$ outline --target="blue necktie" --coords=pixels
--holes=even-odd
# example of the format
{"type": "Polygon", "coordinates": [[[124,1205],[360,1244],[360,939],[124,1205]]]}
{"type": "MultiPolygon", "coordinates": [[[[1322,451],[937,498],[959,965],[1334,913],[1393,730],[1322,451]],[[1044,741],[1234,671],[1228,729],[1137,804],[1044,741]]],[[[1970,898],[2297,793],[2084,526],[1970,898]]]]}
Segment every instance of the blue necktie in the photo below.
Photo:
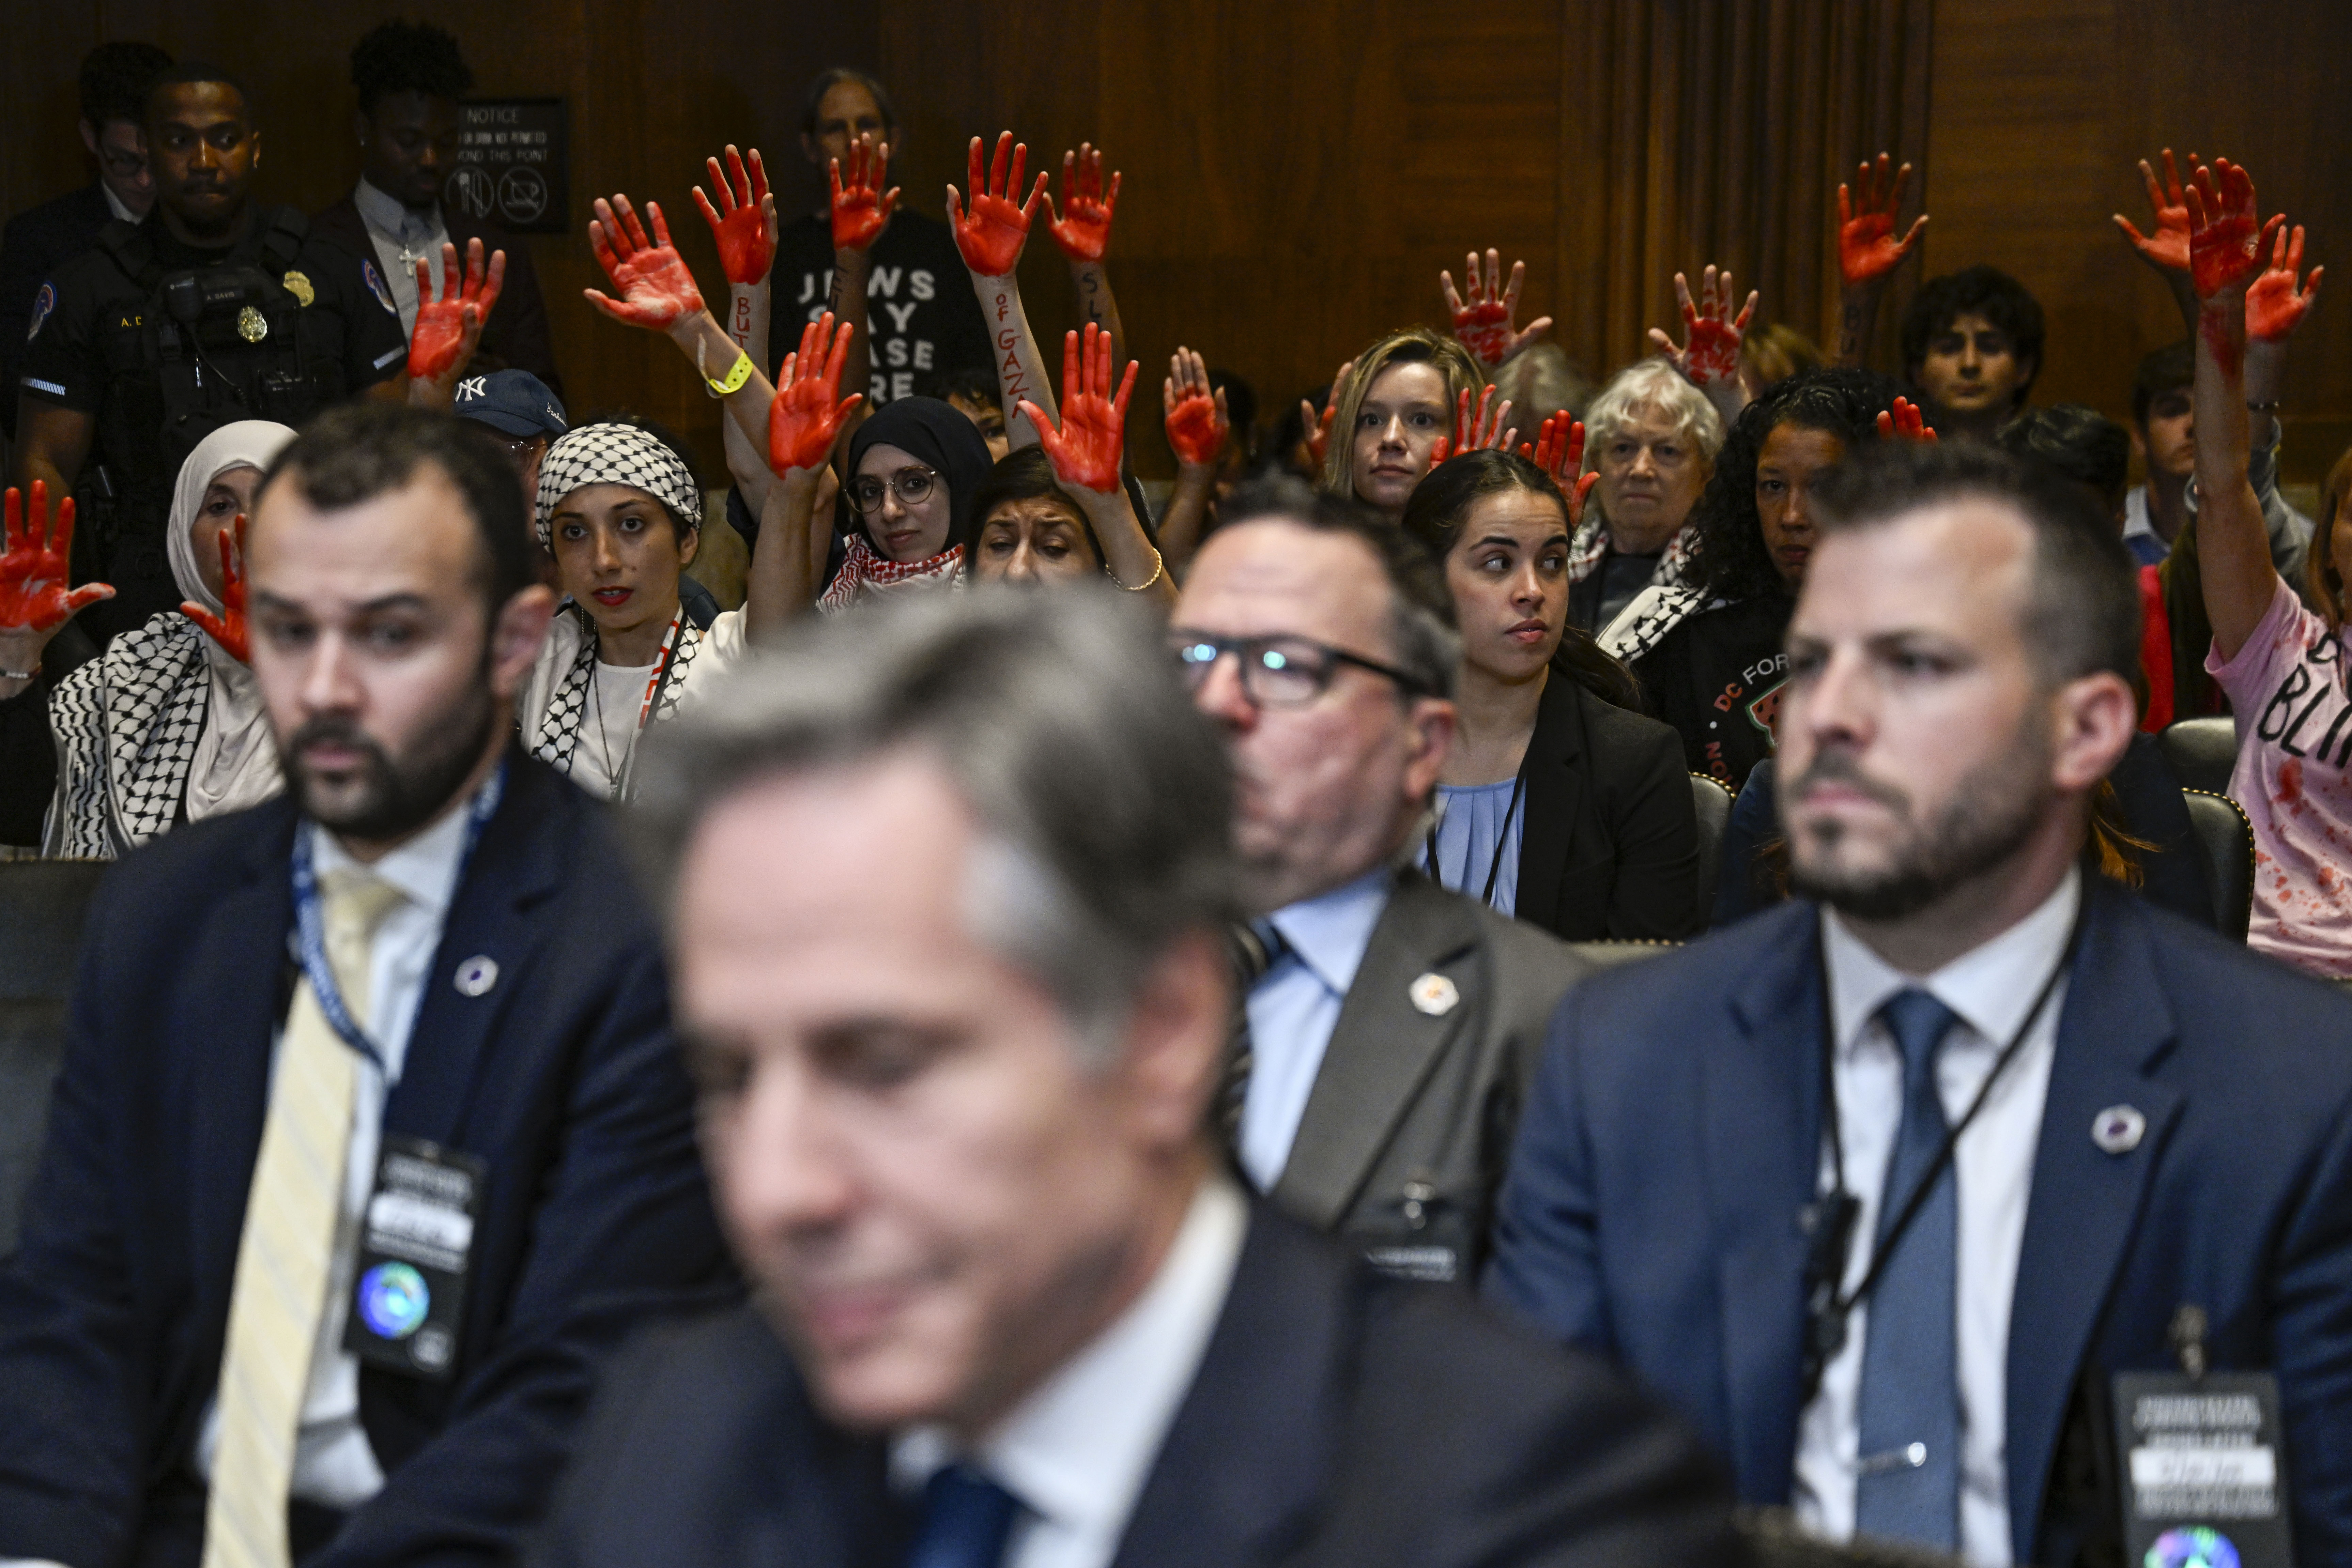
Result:
{"type": "Polygon", "coordinates": [[[938,1470],[927,1483],[921,1526],[906,1561],[906,1568],[1000,1568],[1010,1531],[1022,1505],[1009,1491],[973,1469],[957,1463],[938,1470]]]}
{"type": "MultiPolygon", "coordinates": [[[[1958,1547],[1960,1419],[1956,1353],[1957,1177],[1948,1162],[1885,1262],[1869,1295],[1858,1409],[1860,1472],[1857,1480],[1857,1529],[1862,1534],[1915,1542],[1948,1552],[1958,1547]]],[[[1937,1049],[1958,1018],[1947,1006],[1921,989],[1906,989],[1880,1010],[1904,1057],[1904,1110],[1879,1205],[1880,1242],[1934,1162],[1948,1131],[1934,1067],[1937,1049]]]]}

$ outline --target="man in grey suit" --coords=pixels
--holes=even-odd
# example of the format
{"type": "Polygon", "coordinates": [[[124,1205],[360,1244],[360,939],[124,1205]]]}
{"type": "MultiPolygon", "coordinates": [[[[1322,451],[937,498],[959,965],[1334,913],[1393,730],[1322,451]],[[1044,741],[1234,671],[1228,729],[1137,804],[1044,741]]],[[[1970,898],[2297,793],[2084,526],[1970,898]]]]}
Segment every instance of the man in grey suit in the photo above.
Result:
{"type": "Polygon", "coordinates": [[[1439,569],[1414,542],[1351,503],[1281,481],[1237,492],[1193,563],[1169,634],[1200,708],[1226,735],[1238,778],[1236,836],[1249,913],[1247,1023],[1237,1044],[1228,1110],[1239,1164],[1252,1183],[1294,1214],[1360,1247],[1375,1267],[1417,1279],[1469,1279],[1481,1265],[1519,1106],[1552,1009],[1584,967],[1562,942],[1433,883],[1405,865],[1454,735],[1457,643],[1451,601],[1439,569]]]}

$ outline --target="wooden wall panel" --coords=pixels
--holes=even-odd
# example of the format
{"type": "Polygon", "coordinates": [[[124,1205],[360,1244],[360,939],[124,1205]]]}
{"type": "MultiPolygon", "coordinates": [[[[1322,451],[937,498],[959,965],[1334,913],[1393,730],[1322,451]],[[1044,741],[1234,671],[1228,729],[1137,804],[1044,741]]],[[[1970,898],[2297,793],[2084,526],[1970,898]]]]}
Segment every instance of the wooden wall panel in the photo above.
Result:
{"type": "MultiPolygon", "coordinates": [[[[2341,134],[2330,73],[2352,45],[2352,10],[2336,0],[2279,0],[2254,28],[2192,0],[1468,0],[1445,7],[1340,0],[1042,0],[993,12],[940,0],[669,5],[652,0],[406,0],[399,9],[458,31],[487,93],[563,94],[572,103],[575,229],[595,193],[660,199],[690,260],[715,288],[717,263],[687,195],[705,156],[730,138],[764,148],[790,210],[814,205],[822,186],[796,155],[801,89],[814,69],[836,61],[873,68],[894,85],[906,121],[896,174],[912,205],[937,214],[969,137],[1013,127],[1045,162],[1089,137],[1127,174],[1112,266],[1140,378],[1135,449],[1144,472],[1168,471],[1152,412],[1168,353],[1182,341],[1253,380],[1266,419],[1380,331],[1439,316],[1436,271],[1490,244],[1528,263],[1528,312],[1557,315],[1559,341],[1597,375],[1641,352],[1641,328],[1669,320],[1672,272],[1721,260],[1766,291],[1765,313],[1819,332],[1835,293],[1830,217],[1840,174],[1881,144],[1923,163],[1932,270],[1987,258],[2017,272],[2050,307],[2053,341],[2040,394],[2123,412],[2131,362],[2174,332],[2165,295],[2114,237],[2106,214],[2137,209],[2134,160],[2165,143],[2245,158],[2271,205],[2312,226],[2315,259],[2352,227],[2352,140],[2341,134]]],[[[86,178],[72,128],[74,63],[100,37],[143,36],[244,69],[264,104],[269,197],[320,205],[353,178],[345,53],[385,7],[343,0],[12,0],[0,76],[0,210],[12,211],[86,178]]],[[[682,426],[718,472],[716,413],[660,344],[595,318],[578,295],[599,277],[581,234],[532,239],[575,406],[632,405],[682,426]]],[[[2352,305],[2322,302],[2290,380],[2290,473],[2310,478],[2352,434],[2352,305]]],[[[1060,258],[1040,236],[1023,272],[1035,326],[1052,339],[1076,315],[1060,258]]]]}

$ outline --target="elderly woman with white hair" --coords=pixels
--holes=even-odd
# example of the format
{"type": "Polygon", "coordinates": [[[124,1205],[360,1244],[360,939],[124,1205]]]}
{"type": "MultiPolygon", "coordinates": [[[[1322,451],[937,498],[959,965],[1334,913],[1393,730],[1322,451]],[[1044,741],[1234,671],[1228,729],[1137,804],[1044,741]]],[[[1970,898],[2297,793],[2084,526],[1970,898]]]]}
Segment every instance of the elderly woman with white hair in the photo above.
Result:
{"type": "Polygon", "coordinates": [[[1571,542],[1570,620],[1618,658],[1631,660],[1653,647],[1680,619],[1681,600],[1654,592],[1680,584],[1691,552],[1690,520],[1726,437],[1722,417],[1705,395],[1664,359],[1648,359],[1618,373],[1585,411],[1587,467],[1599,476],[1591,504],[1571,542]]]}

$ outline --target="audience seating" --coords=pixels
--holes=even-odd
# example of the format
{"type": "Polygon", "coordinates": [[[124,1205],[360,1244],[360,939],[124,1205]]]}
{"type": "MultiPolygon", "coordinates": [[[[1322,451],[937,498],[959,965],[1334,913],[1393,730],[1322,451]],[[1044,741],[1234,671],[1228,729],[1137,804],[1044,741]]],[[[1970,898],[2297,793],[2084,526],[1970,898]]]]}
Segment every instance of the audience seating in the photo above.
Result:
{"type": "Polygon", "coordinates": [[[38,1153],[50,1088],[60,1060],[68,1001],[85,915],[93,891],[110,862],[22,859],[0,861],[0,1258],[15,1250],[22,1203],[38,1153]]]}
{"type": "MultiPolygon", "coordinates": [[[[2255,868],[2253,835],[2249,819],[2236,802],[2221,793],[2185,786],[2182,791],[2200,847],[2207,860],[2215,905],[2216,931],[2233,941],[2245,941],[2250,925],[2255,868]]],[[[2200,720],[2191,723],[2228,722],[2200,720]]]]}
{"type": "Polygon", "coordinates": [[[1693,773],[1691,776],[1697,825],[1699,847],[1699,872],[1696,931],[1704,931],[1714,916],[1723,846],[1734,797],[1719,782],[1707,775],[1693,773]]]}
{"type": "Polygon", "coordinates": [[[2234,719],[2226,716],[2190,719],[2175,722],[2159,732],[2158,744],[2179,784],[2184,788],[2226,796],[2238,752],[2234,719]]]}

